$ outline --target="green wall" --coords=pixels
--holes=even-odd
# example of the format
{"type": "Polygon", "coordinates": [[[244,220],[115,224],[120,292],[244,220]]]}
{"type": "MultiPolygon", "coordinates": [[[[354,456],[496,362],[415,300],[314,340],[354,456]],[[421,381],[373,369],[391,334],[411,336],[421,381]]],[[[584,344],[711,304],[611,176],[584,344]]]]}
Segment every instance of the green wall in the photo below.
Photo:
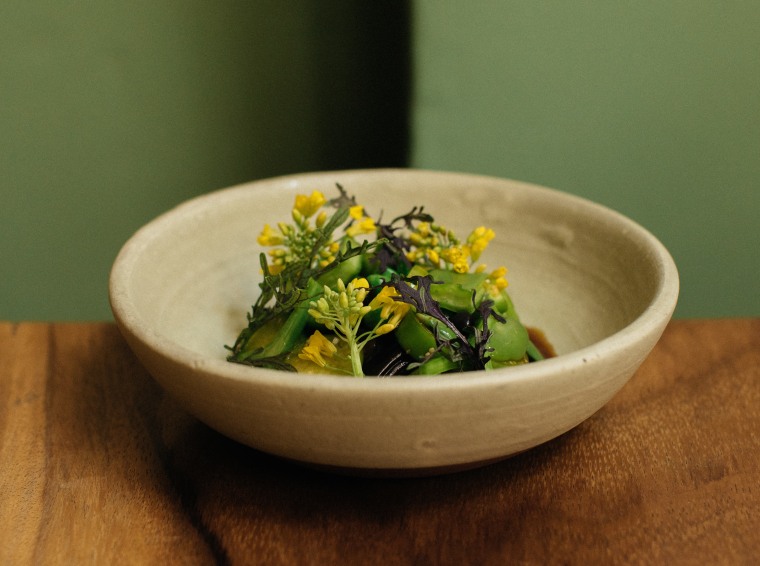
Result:
{"type": "Polygon", "coordinates": [[[677,317],[709,317],[760,314],[760,81],[760,3],[739,1],[705,2],[697,0],[621,2],[599,0],[489,1],[421,0],[414,5],[414,45],[415,91],[412,109],[412,166],[492,174],[546,185],[590,198],[623,212],[654,232],[672,252],[682,277],[677,317]]]}
{"type": "Polygon", "coordinates": [[[307,170],[405,164],[407,129],[408,19],[404,2],[390,2],[382,8],[343,0],[328,0],[318,4],[307,0],[154,2],[3,0],[0,10],[0,319],[108,319],[107,282],[109,268],[123,242],[141,225],[181,201],[207,191],[258,178],[307,170]]]}
{"type": "Polygon", "coordinates": [[[493,1],[424,0],[375,3],[344,0],[150,2],[3,0],[0,11],[0,319],[108,319],[107,272],[120,246],[139,226],[184,199],[238,182],[305,170],[404,165],[498,175],[548,185],[607,204],[644,224],[670,248],[682,273],[682,293],[677,316],[760,315],[759,261],[760,153],[760,4],[740,1],[713,2],[493,1]],[[411,10],[411,40],[406,28],[411,10]]]}

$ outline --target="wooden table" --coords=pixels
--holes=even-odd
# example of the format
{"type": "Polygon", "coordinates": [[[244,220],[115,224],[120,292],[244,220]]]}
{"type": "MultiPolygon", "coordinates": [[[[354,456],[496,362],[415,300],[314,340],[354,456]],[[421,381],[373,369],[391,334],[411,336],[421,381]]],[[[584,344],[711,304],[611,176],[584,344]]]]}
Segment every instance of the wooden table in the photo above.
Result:
{"type": "Polygon", "coordinates": [[[681,564],[751,564],[760,559],[760,319],[674,321],[633,380],[599,413],[564,436],[521,455],[487,467],[451,475],[417,479],[370,479],[331,475],[291,464],[234,443],[187,415],[167,398],[131,354],[114,325],[107,323],[0,323],[0,564],[246,564],[605,564],[628,563],[681,564]]]}

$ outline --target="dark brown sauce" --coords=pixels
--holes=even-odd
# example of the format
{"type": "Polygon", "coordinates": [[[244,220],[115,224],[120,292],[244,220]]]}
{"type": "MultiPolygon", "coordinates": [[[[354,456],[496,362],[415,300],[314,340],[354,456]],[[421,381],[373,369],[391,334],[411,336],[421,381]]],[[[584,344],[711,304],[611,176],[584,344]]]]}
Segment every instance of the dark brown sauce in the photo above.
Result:
{"type": "Polygon", "coordinates": [[[526,327],[530,339],[545,358],[550,358],[558,356],[555,350],[549,341],[544,332],[536,328],[530,327],[526,327]]]}

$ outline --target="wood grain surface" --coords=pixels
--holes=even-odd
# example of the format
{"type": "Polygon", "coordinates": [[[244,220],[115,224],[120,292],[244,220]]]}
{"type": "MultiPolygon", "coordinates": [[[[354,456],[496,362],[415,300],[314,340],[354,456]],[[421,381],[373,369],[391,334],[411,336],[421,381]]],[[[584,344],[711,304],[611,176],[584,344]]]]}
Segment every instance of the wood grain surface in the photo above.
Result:
{"type": "Polygon", "coordinates": [[[672,321],[656,349],[630,382],[602,411],[562,437],[511,459],[479,469],[444,476],[410,479],[371,479],[332,475],[285,462],[232,442],[187,415],[162,393],[129,351],[114,325],[107,323],[0,323],[0,564],[754,564],[760,554],[760,319],[672,321]]]}

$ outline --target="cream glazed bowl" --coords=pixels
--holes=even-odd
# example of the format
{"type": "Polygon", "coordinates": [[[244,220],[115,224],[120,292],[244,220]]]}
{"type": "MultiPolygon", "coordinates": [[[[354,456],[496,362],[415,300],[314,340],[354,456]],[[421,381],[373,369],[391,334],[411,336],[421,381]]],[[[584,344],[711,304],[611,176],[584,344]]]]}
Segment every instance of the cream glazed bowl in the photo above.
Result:
{"type": "Polygon", "coordinates": [[[652,234],[626,217],[600,205],[558,191],[511,180],[467,174],[406,169],[378,169],[301,174],[252,182],[195,198],[154,219],[129,239],[116,258],[110,276],[110,301],[116,323],[133,352],[156,381],[191,414],[224,435],[258,450],[310,465],[352,472],[413,475],[449,471],[485,464],[529,449],[568,431],[598,411],[628,381],[658,341],[675,308],[679,288],[678,273],[670,254],[652,234]],[[381,211],[388,220],[422,204],[438,221],[462,236],[483,224],[497,233],[481,260],[490,266],[507,265],[510,293],[524,324],[542,329],[559,354],[555,358],[512,368],[424,377],[366,378],[297,374],[228,363],[224,345],[233,343],[259,293],[261,248],[256,239],[263,225],[289,219],[295,195],[319,190],[329,197],[336,193],[336,182],[376,217],[381,211]]]}

